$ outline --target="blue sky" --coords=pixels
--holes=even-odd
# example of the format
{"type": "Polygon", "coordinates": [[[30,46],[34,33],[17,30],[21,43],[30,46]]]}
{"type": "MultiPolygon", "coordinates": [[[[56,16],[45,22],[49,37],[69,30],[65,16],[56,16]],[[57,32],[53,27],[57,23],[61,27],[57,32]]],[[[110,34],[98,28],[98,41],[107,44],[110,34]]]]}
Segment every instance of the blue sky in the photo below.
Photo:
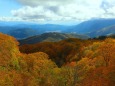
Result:
{"type": "Polygon", "coordinates": [[[0,16],[5,16],[10,17],[14,15],[11,14],[11,10],[15,10],[21,7],[21,4],[20,4],[16,2],[14,1],[16,0],[0,0],[0,16]]]}
{"type": "Polygon", "coordinates": [[[115,18],[115,0],[0,0],[0,21],[21,21],[28,22],[45,23],[66,23],[64,24],[80,22],[91,19],[100,18],[115,18]]]}

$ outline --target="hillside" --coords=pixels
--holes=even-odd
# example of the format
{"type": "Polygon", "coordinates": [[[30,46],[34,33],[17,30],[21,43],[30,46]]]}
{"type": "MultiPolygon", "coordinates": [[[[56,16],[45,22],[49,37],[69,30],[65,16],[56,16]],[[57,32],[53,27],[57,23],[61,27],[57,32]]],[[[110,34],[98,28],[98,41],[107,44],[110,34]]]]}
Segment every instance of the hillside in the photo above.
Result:
{"type": "Polygon", "coordinates": [[[90,37],[103,36],[112,35],[110,34],[115,34],[115,25],[114,25],[107,27],[103,28],[100,30],[95,31],[88,34],[90,37]]]}
{"type": "MultiPolygon", "coordinates": [[[[75,26],[71,27],[71,30],[69,31],[67,30],[66,32],[75,32],[81,34],[86,34],[91,33],[96,31],[96,32],[100,31],[100,34],[98,35],[94,35],[97,36],[101,36],[101,31],[104,31],[102,29],[110,26],[115,25],[115,19],[95,19],[93,20],[89,20],[81,23],[75,26]]],[[[107,30],[107,34],[105,32],[106,36],[108,34],[110,34],[110,31],[107,30]]],[[[88,34],[92,37],[93,33],[92,35],[88,34]]],[[[112,31],[113,31],[113,30],[112,29],[112,31]]],[[[103,35],[103,32],[102,33],[103,35]]],[[[93,37],[94,37],[94,36],[93,35],[93,37]]]]}
{"type": "Polygon", "coordinates": [[[17,39],[23,39],[28,37],[33,36],[39,33],[36,31],[36,30],[28,28],[22,28],[24,29],[20,29],[10,30],[8,33],[8,35],[10,35],[16,38],[17,39]]]}
{"type": "Polygon", "coordinates": [[[56,42],[64,39],[73,38],[86,39],[88,39],[88,36],[75,34],[69,34],[61,33],[53,32],[49,32],[51,33],[46,33],[39,35],[35,35],[37,36],[30,37],[26,39],[20,40],[19,41],[21,45],[24,44],[34,44],[40,42],[56,42]]]}
{"type": "MultiPolygon", "coordinates": [[[[50,70],[51,68],[51,70],[55,68],[56,68],[56,67],[55,63],[50,60],[49,59],[48,55],[42,52],[39,52],[31,54],[24,54],[20,53],[18,46],[18,43],[15,38],[11,37],[12,36],[5,35],[1,33],[0,34],[0,86],[34,86],[32,85],[38,86],[40,82],[41,84],[42,82],[43,81],[36,82],[39,77],[39,79],[43,79],[43,77],[47,74],[44,72],[50,70]],[[45,68],[45,71],[44,70],[45,68]],[[40,73],[37,73],[38,72],[40,73]]],[[[43,84],[49,83],[45,81],[46,83],[43,84]]],[[[44,84],[40,85],[43,86],[43,85],[44,84]]]]}
{"type": "Polygon", "coordinates": [[[85,40],[75,39],[75,38],[63,40],[59,42],[54,43],[52,42],[45,42],[32,45],[28,45],[18,46],[19,44],[16,40],[16,39],[10,36],[0,33],[0,86],[114,86],[115,84],[114,77],[115,79],[115,51],[114,53],[115,47],[115,39],[112,39],[108,38],[104,40],[98,41],[100,40],[85,40]],[[61,65],[59,67],[58,63],[59,64],[61,65]],[[20,50],[19,52],[19,48],[20,46],[20,50]],[[45,53],[43,52],[47,52],[47,54],[45,53]]]}
{"type": "Polygon", "coordinates": [[[109,35],[108,36],[108,37],[115,38],[115,34],[111,34],[109,35]]]}
{"type": "MultiPolygon", "coordinates": [[[[48,54],[50,59],[56,63],[63,71],[61,72],[64,77],[66,73],[66,77],[70,79],[66,82],[67,86],[87,86],[114,86],[115,82],[114,81],[115,74],[114,76],[115,70],[114,71],[115,67],[115,51],[114,53],[115,47],[115,40],[113,39],[107,38],[107,39],[99,41],[100,40],[83,40],[73,39],[69,39],[54,43],[50,42],[46,42],[30,45],[24,45],[20,46],[20,51],[27,54],[36,52],[40,51],[44,52],[48,54]],[[65,71],[67,72],[64,72],[65,71]],[[75,78],[72,78],[73,77],[75,78]],[[91,82],[93,83],[90,83],[91,82]],[[73,84],[74,82],[74,85],[73,84]]],[[[59,84],[56,86],[60,86],[59,84]]],[[[63,86],[62,83],[61,85],[63,86]]]]}
{"type": "Polygon", "coordinates": [[[68,63],[69,62],[76,60],[78,60],[81,58],[76,56],[78,55],[76,54],[80,53],[82,46],[86,46],[87,45],[92,44],[93,41],[82,40],[74,38],[69,38],[71,39],[67,39],[57,42],[44,42],[33,44],[25,44],[20,46],[20,50],[22,53],[26,53],[29,54],[27,53],[41,52],[39,51],[44,52],[48,54],[50,59],[52,59],[52,61],[54,61],[59,67],[63,65],[68,63]]]}

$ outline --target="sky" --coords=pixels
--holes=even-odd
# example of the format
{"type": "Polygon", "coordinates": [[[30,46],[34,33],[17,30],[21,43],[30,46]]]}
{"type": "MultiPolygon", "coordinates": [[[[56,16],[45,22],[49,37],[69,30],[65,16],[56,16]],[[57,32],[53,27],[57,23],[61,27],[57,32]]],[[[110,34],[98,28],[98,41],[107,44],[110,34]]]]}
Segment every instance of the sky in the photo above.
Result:
{"type": "Polygon", "coordinates": [[[88,20],[92,19],[105,18],[115,18],[115,0],[0,0],[0,21],[21,21],[28,22],[45,23],[74,23],[88,20]]]}

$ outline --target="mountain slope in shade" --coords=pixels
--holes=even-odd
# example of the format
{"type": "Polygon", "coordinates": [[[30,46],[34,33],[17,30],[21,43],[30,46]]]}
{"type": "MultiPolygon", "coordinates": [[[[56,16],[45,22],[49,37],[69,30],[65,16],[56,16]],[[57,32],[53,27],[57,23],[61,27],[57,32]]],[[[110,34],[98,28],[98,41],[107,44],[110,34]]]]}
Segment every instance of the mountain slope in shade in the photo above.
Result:
{"type": "Polygon", "coordinates": [[[108,27],[107,27],[100,30],[95,31],[88,34],[90,37],[105,36],[113,34],[115,34],[115,25],[113,25],[108,27]]]}
{"type": "Polygon", "coordinates": [[[71,38],[75,38],[86,39],[90,38],[88,36],[75,34],[69,34],[61,33],[53,32],[49,32],[51,33],[46,33],[39,35],[27,38],[28,39],[19,40],[20,44],[34,44],[40,42],[56,42],[64,39],[71,38]]]}
{"type": "MultiPolygon", "coordinates": [[[[70,31],[67,30],[66,32],[75,32],[79,34],[85,34],[89,33],[100,30],[106,27],[108,27],[114,25],[115,25],[115,19],[94,19],[96,20],[91,20],[83,22],[75,26],[72,26],[70,31]]],[[[108,33],[109,33],[109,32],[108,31],[108,33]]]]}
{"type": "Polygon", "coordinates": [[[36,35],[37,33],[37,31],[33,29],[28,28],[24,28],[22,29],[10,30],[8,33],[8,35],[10,35],[16,38],[17,39],[21,39],[25,38],[36,35]]]}
{"type": "Polygon", "coordinates": [[[108,35],[108,37],[113,38],[115,38],[115,34],[112,34],[108,35]]]}

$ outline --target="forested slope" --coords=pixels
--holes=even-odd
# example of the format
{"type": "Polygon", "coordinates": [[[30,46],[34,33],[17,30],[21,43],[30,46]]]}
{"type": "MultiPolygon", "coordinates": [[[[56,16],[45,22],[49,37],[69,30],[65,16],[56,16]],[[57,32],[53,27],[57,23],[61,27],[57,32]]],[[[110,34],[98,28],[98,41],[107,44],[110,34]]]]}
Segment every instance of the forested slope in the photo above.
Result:
{"type": "Polygon", "coordinates": [[[59,42],[59,44],[46,43],[42,44],[28,45],[27,49],[25,51],[25,45],[21,46],[19,52],[19,45],[18,43],[13,37],[6,35],[0,33],[0,86],[114,86],[115,84],[115,51],[115,39],[108,38],[104,40],[89,40],[83,41],[85,40],[72,39],[64,40],[59,42]],[[61,63],[60,61],[64,61],[64,63],[56,66],[55,61],[57,60],[61,63]],[[33,49],[36,47],[40,49],[35,51],[33,49]],[[43,45],[41,50],[39,45],[43,45]],[[52,52],[53,50],[55,54],[52,53],[52,52]],[[23,48],[23,53],[21,53],[23,48]],[[45,52],[44,48],[45,49],[47,50],[45,52]],[[53,54],[51,56],[50,53],[51,53],[53,54]],[[55,60],[51,59],[54,58],[55,60]],[[50,46],[49,48],[47,47],[50,46]],[[52,58],[50,57],[53,56],[52,58]],[[64,59],[66,60],[61,60],[64,59]]]}

